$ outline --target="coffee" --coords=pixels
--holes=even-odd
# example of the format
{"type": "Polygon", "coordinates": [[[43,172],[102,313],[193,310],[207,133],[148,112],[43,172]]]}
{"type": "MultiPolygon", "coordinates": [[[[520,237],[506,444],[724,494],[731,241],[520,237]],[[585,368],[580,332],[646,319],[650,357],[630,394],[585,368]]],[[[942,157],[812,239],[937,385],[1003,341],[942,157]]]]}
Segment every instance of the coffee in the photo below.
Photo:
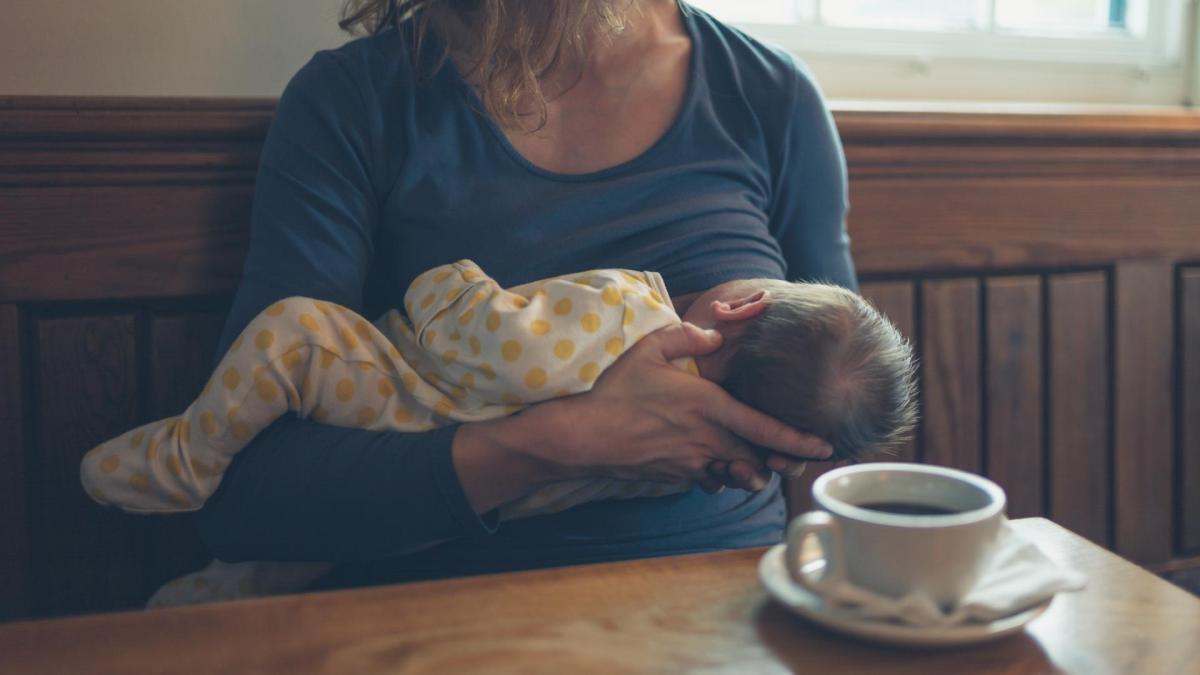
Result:
{"type": "Polygon", "coordinates": [[[843,583],[897,599],[919,592],[943,607],[954,607],[965,597],[979,577],[1004,523],[1005,494],[998,485],[982,477],[953,469],[910,463],[866,463],[828,471],[816,480],[811,490],[817,510],[798,516],[788,527],[786,558],[791,579],[812,594],[824,596],[843,583]],[[806,571],[814,548],[819,548],[826,564],[820,577],[806,571]],[[814,538],[818,547],[809,545],[814,538]]]}
{"type": "Polygon", "coordinates": [[[933,516],[940,515],[951,515],[962,511],[933,505],[908,502],[888,501],[886,502],[872,502],[856,504],[858,507],[875,511],[903,515],[933,516]]]}

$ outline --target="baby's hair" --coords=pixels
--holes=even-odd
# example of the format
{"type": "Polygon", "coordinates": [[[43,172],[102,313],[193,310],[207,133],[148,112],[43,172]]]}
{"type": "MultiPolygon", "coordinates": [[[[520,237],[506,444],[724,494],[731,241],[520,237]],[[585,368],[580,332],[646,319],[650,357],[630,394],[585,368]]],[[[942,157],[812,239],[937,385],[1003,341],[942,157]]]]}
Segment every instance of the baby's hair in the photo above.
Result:
{"type": "Polygon", "coordinates": [[[911,347],[894,326],[858,294],[843,288],[826,284],[763,280],[756,282],[769,293],[766,312],[749,322],[737,340],[729,364],[730,377],[722,384],[737,398],[803,431],[820,436],[832,445],[835,460],[857,460],[876,452],[889,451],[908,437],[916,423],[915,366],[911,347]]]}

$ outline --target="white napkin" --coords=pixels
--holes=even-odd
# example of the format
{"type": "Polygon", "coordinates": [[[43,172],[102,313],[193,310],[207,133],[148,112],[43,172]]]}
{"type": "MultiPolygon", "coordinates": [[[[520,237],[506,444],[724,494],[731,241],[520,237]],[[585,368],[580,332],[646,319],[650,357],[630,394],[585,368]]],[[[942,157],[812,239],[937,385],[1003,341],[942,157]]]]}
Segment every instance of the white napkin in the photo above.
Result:
{"type": "Polygon", "coordinates": [[[985,623],[1007,617],[1040,604],[1057,593],[1082,590],[1086,584],[1086,576],[1077,571],[1061,567],[1048,558],[1035,544],[1020,537],[1006,522],[995,545],[995,549],[976,585],[956,608],[947,612],[926,594],[914,593],[899,599],[884,596],[846,582],[834,585],[824,597],[824,602],[840,611],[862,619],[883,620],[889,619],[914,626],[943,628],[972,622],[985,623]]]}

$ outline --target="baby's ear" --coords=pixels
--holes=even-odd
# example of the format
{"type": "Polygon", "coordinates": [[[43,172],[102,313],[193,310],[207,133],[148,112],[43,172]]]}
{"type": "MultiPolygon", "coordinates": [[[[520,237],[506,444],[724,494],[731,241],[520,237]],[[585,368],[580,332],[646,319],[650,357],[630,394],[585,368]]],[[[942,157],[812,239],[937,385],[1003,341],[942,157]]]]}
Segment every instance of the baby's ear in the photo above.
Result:
{"type": "Polygon", "coordinates": [[[728,322],[737,322],[749,320],[758,317],[767,309],[769,302],[769,293],[765,290],[760,290],[752,294],[732,301],[714,301],[712,307],[713,316],[719,321],[728,322]]]}

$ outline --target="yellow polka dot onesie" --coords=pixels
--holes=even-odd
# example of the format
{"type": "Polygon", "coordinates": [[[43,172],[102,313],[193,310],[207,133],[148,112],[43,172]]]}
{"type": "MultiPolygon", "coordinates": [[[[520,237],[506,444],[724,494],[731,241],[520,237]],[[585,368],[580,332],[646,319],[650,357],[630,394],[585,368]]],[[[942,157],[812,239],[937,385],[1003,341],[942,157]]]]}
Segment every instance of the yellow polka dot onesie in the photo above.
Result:
{"type": "MultiPolygon", "coordinates": [[[[643,335],[678,322],[660,274],[600,269],[503,289],[472,262],[465,260],[426,271],[415,279],[405,295],[405,314],[393,309],[373,323],[340,306],[307,298],[286,298],[260,313],[233,343],[197,400],[180,416],[144,425],[98,447],[85,455],[80,472],[85,491],[97,502],[140,514],[198,510],[215,491],[232,457],[279,417],[290,412],[328,424],[378,430],[423,431],[454,422],[480,421],[506,416],[538,401],[588,391],[602,371],[643,335]]],[[[684,491],[688,485],[594,479],[558,482],[501,509],[502,520],[555,512],[589,501],[661,495],[684,491]]],[[[233,596],[253,595],[244,577],[233,596]]],[[[695,370],[688,358],[677,365],[695,370]]]]}

